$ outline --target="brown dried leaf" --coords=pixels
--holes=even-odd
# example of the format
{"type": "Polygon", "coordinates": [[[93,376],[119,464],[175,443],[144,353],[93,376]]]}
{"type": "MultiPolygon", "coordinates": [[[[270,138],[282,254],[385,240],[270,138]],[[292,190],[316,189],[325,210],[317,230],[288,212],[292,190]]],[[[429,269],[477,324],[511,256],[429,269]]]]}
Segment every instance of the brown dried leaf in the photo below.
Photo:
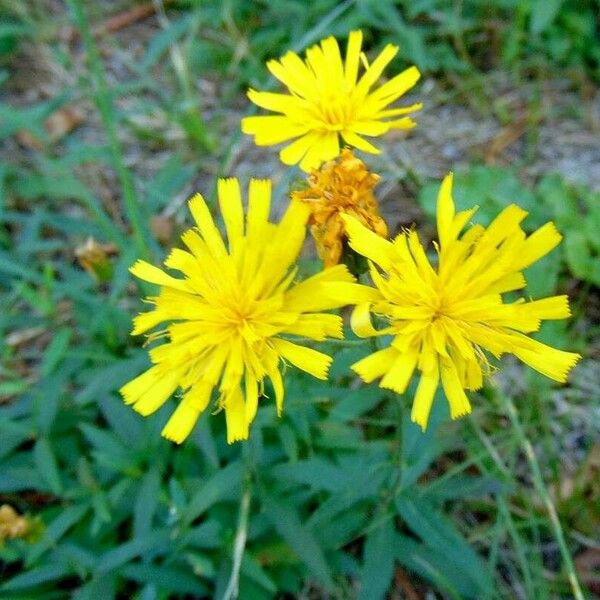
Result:
{"type": "Polygon", "coordinates": [[[0,508],[0,542],[7,539],[23,538],[27,536],[30,530],[30,526],[26,517],[20,516],[11,505],[3,504],[0,508]]]}
{"type": "MultiPolygon", "coordinates": [[[[59,109],[53,113],[45,120],[43,125],[48,135],[49,143],[55,143],[73,130],[85,120],[85,116],[83,112],[80,108],[72,106],[67,106],[59,109]]],[[[42,150],[46,143],[26,130],[21,130],[16,133],[17,140],[25,147],[37,150],[42,150]]]]}
{"type": "Polygon", "coordinates": [[[485,155],[485,160],[487,164],[492,165],[497,164],[499,157],[504,150],[506,148],[518,140],[527,130],[530,124],[528,116],[525,115],[501,130],[489,146],[485,155]]]}
{"type": "Polygon", "coordinates": [[[75,254],[81,266],[95,279],[100,282],[104,282],[110,280],[112,273],[112,264],[110,257],[118,254],[119,250],[117,246],[111,243],[101,244],[97,242],[94,238],[89,237],[86,242],[75,249],[75,254]]]}
{"type": "Polygon", "coordinates": [[[98,36],[110,32],[114,32],[124,28],[131,24],[151,16],[157,11],[154,2],[146,2],[146,3],[138,5],[112,16],[93,28],[93,35],[98,36]]]}
{"type": "Polygon", "coordinates": [[[413,585],[407,572],[403,569],[396,566],[394,578],[394,591],[399,591],[403,594],[399,597],[409,600],[422,600],[422,596],[417,591],[413,585]]]}
{"type": "Polygon", "coordinates": [[[577,556],[574,561],[576,569],[581,580],[595,596],[600,597],[600,548],[589,548],[577,556]]]}
{"type": "Polygon", "coordinates": [[[173,220],[169,217],[158,215],[152,217],[150,224],[150,228],[158,242],[163,245],[168,245],[172,238],[174,231],[174,225],[173,220]]]}

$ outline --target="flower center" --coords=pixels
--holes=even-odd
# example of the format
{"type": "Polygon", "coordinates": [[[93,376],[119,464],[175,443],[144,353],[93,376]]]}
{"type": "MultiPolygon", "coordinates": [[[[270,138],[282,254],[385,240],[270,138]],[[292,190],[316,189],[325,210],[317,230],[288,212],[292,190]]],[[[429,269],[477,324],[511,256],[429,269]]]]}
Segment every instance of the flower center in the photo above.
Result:
{"type": "Polygon", "coordinates": [[[256,320],[255,309],[256,309],[255,302],[231,302],[223,303],[222,312],[223,325],[229,330],[231,336],[240,336],[250,341],[251,339],[255,340],[258,337],[255,332],[253,326],[256,320]]]}
{"type": "Polygon", "coordinates": [[[444,316],[448,316],[449,310],[449,305],[447,301],[443,295],[438,295],[436,299],[434,306],[432,308],[433,312],[431,318],[432,322],[437,320],[444,316]]]}
{"type": "Polygon", "coordinates": [[[329,131],[340,131],[346,128],[347,124],[352,121],[352,106],[349,98],[345,95],[337,93],[329,93],[321,99],[319,107],[319,117],[325,129],[329,131]]]}

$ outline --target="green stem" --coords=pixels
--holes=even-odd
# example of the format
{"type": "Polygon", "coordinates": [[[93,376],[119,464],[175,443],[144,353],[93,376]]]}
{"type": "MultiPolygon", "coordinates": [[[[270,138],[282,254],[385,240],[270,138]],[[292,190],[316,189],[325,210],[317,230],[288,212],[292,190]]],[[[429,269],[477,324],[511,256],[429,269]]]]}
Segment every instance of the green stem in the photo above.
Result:
{"type": "Polygon", "coordinates": [[[252,491],[251,475],[247,473],[243,484],[244,488],[240,504],[240,508],[238,521],[238,525],[234,542],[234,548],[232,569],[227,587],[223,595],[222,600],[233,600],[238,598],[239,590],[239,575],[247,538],[247,534],[252,491]]]}
{"type": "Polygon", "coordinates": [[[94,99],[100,114],[108,139],[114,168],[120,182],[125,211],[133,232],[134,241],[140,254],[147,258],[149,253],[143,228],[139,204],[136,195],[131,175],[125,165],[122,148],[116,132],[116,117],[100,57],[87,20],[83,10],[81,0],[67,0],[73,12],[76,23],[80,31],[85,50],[89,60],[90,68],[96,90],[94,99]]]}
{"type": "MultiPolygon", "coordinates": [[[[184,126],[188,134],[204,149],[211,152],[214,150],[214,144],[207,131],[206,125],[200,114],[197,98],[197,93],[194,91],[184,55],[178,42],[174,40],[169,48],[169,53],[174,70],[182,92],[184,102],[183,111],[184,126]]],[[[167,17],[164,6],[163,0],[153,0],[159,23],[164,31],[168,31],[171,25],[167,17]]]]}
{"type": "Polygon", "coordinates": [[[536,490],[547,509],[554,534],[558,543],[561,555],[565,565],[573,594],[576,600],[585,600],[582,591],[570,553],[567,547],[562,528],[553,502],[544,483],[539,463],[531,443],[527,437],[520,421],[514,404],[510,398],[503,394],[499,394],[507,411],[513,427],[524,451],[532,473],[534,483],[536,490]]]}

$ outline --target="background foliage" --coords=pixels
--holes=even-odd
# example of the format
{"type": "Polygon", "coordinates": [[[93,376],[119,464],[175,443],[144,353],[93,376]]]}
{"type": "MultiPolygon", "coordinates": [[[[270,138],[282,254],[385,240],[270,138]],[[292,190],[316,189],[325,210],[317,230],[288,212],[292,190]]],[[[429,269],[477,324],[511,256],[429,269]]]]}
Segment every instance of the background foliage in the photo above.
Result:
{"type": "MultiPolygon", "coordinates": [[[[419,598],[569,598],[569,578],[578,577],[589,595],[600,591],[600,407],[599,403],[600,171],[600,70],[599,3],[594,0],[396,1],[380,0],[244,2],[183,0],[147,3],[40,0],[28,3],[0,2],[0,340],[0,504],[10,504],[29,519],[31,532],[23,539],[6,539],[0,547],[0,595],[4,600],[71,597],[77,599],[226,597],[236,537],[248,525],[240,573],[241,598],[419,598]],[[544,328],[540,337],[585,356],[563,389],[512,362],[475,400],[472,417],[449,423],[444,399],[438,397],[429,430],[424,434],[408,420],[413,389],[402,398],[356,381],[347,366],[368,350],[349,333],[347,343],[333,346],[332,382],[323,383],[290,370],[285,416],[278,420],[271,402],[260,409],[249,443],[226,446],[223,415],[203,417],[189,441],[177,448],[158,435],[172,406],[145,420],[124,405],[115,391],[147,364],[143,340],[129,337],[131,316],[141,309],[140,290],[126,269],[140,255],[158,262],[188,221],[184,201],[193,188],[212,198],[217,175],[272,176],[282,203],[290,176],[271,151],[254,150],[239,134],[239,118],[249,109],[242,95],[248,85],[271,86],[263,61],[290,48],[299,50],[331,33],[341,38],[360,26],[374,50],[390,40],[403,48],[395,67],[416,63],[425,75],[417,94],[427,105],[410,140],[392,139],[388,151],[376,160],[384,211],[394,226],[418,223],[425,237],[430,234],[438,179],[448,168],[457,167],[456,204],[480,204],[478,218],[485,222],[513,200],[531,212],[526,223],[532,229],[552,218],[566,238],[561,248],[529,270],[531,296],[569,292],[575,318],[544,328]],[[104,245],[108,258],[99,277],[93,278],[77,258],[89,237],[104,245]],[[574,565],[565,563],[543,494],[558,513],[574,565]],[[524,454],[531,442],[539,458],[543,483],[524,454]],[[517,404],[518,418],[509,419],[508,403],[517,404]]],[[[309,256],[304,268],[316,268],[309,256]]]]}

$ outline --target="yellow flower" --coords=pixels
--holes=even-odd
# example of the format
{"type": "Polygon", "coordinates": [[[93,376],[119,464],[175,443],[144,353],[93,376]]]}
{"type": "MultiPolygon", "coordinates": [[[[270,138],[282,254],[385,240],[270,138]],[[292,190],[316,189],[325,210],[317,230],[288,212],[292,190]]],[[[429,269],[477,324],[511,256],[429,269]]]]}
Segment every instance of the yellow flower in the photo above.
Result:
{"type": "Polygon", "coordinates": [[[340,215],[349,214],[358,218],[362,224],[382,237],[387,237],[387,226],[379,214],[378,204],[371,190],[379,182],[379,176],[369,172],[364,162],[354,156],[350,149],[344,148],[339,159],[325,163],[319,170],[313,171],[308,180],[309,186],[307,190],[292,192],[292,200],[305,202],[311,209],[310,219],[311,231],[316,243],[318,253],[327,268],[338,264],[342,255],[344,241],[347,237],[345,224],[340,215]]]}
{"type": "Polygon", "coordinates": [[[278,414],[283,408],[284,390],[281,373],[281,362],[286,361],[318,378],[326,379],[331,357],[287,339],[282,335],[320,340],[343,337],[340,316],[320,312],[346,304],[332,299],[327,293],[330,282],[350,282],[354,280],[343,265],[317,274],[300,283],[293,283],[297,273],[294,263],[304,241],[309,210],[303,203],[292,203],[278,225],[269,222],[271,183],[265,179],[250,181],[248,209],[244,216],[239,184],[236,179],[223,179],[218,182],[218,198],[229,241],[226,246],[201,195],[194,196],[188,203],[197,227],[184,232],[182,239],[189,251],[174,249],[164,263],[166,267],[180,271],[185,278],[176,278],[145,262],[139,260],[131,269],[131,273],[142,279],[161,286],[159,295],[149,299],[155,309],[135,317],[133,335],[139,335],[165,321],[175,321],[149,339],[167,338],[168,342],[149,350],[153,366],[120,389],[125,401],[144,416],[160,408],[178,387],[181,391],[181,400],[162,432],[164,437],[179,443],[189,435],[199,416],[208,407],[214,387],[219,387],[217,406],[225,411],[228,442],[246,439],[268,376],[272,382],[278,414]]]}
{"type": "Polygon", "coordinates": [[[508,303],[503,301],[502,294],[524,288],[526,284],[522,270],[552,250],[562,238],[550,222],[528,237],[519,225],[528,213],[514,204],[505,208],[489,226],[473,225],[461,236],[461,232],[477,208],[456,213],[451,194],[452,174],[443,181],[438,197],[437,222],[439,241],[437,271],[432,267],[415,231],[403,232],[391,242],[378,237],[350,215],[345,217],[351,248],[370,259],[371,275],[376,287],[368,298],[356,307],[352,317],[352,328],[359,336],[392,335],[391,345],[355,363],[352,368],[368,383],[382,376],[380,386],[401,393],[405,391],[416,368],[421,374],[412,409],[412,420],[426,428],[434,395],[441,380],[453,419],[472,411],[465,390],[479,390],[483,383],[483,372],[490,369],[484,350],[498,358],[505,353],[512,353],[528,365],[553,380],[565,382],[569,371],[581,356],[556,349],[524,335],[538,330],[543,319],[563,319],[570,316],[567,297],[563,295],[532,301],[521,299],[508,303]],[[377,332],[371,324],[370,312],[388,319],[390,325],[377,332]]]}
{"type": "Polygon", "coordinates": [[[248,97],[257,106],[280,114],[272,116],[253,116],[242,119],[242,131],[253,136],[258,146],[269,146],[297,138],[280,152],[282,162],[289,165],[300,163],[300,168],[307,172],[319,167],[321,163],[339,156],[339,134],[347,144],[369,153],[379,153],[378,149],[361,136],[381,136],[391,129],[410,129],[416,124],[406,115],[422,108],[421,103],[399,108],[387,107],[413,87],[420,77],[418,69],[412,66],[372,91],[373,87],[398,51],[398,47],[389,43],[369,67],[361,54],[362,31],[352,31],[349,36],[345,61],[343,63],[337,41],[332,36],[308,49],[304,62],[295,52],[288,52],[278,61],[273,59],[266,64],[270,72],[289,89],[290,94],[273,93],[249,90],[248,97]],[[358,78],[360,58],[366,65],[365,72],[358,78]]]}

